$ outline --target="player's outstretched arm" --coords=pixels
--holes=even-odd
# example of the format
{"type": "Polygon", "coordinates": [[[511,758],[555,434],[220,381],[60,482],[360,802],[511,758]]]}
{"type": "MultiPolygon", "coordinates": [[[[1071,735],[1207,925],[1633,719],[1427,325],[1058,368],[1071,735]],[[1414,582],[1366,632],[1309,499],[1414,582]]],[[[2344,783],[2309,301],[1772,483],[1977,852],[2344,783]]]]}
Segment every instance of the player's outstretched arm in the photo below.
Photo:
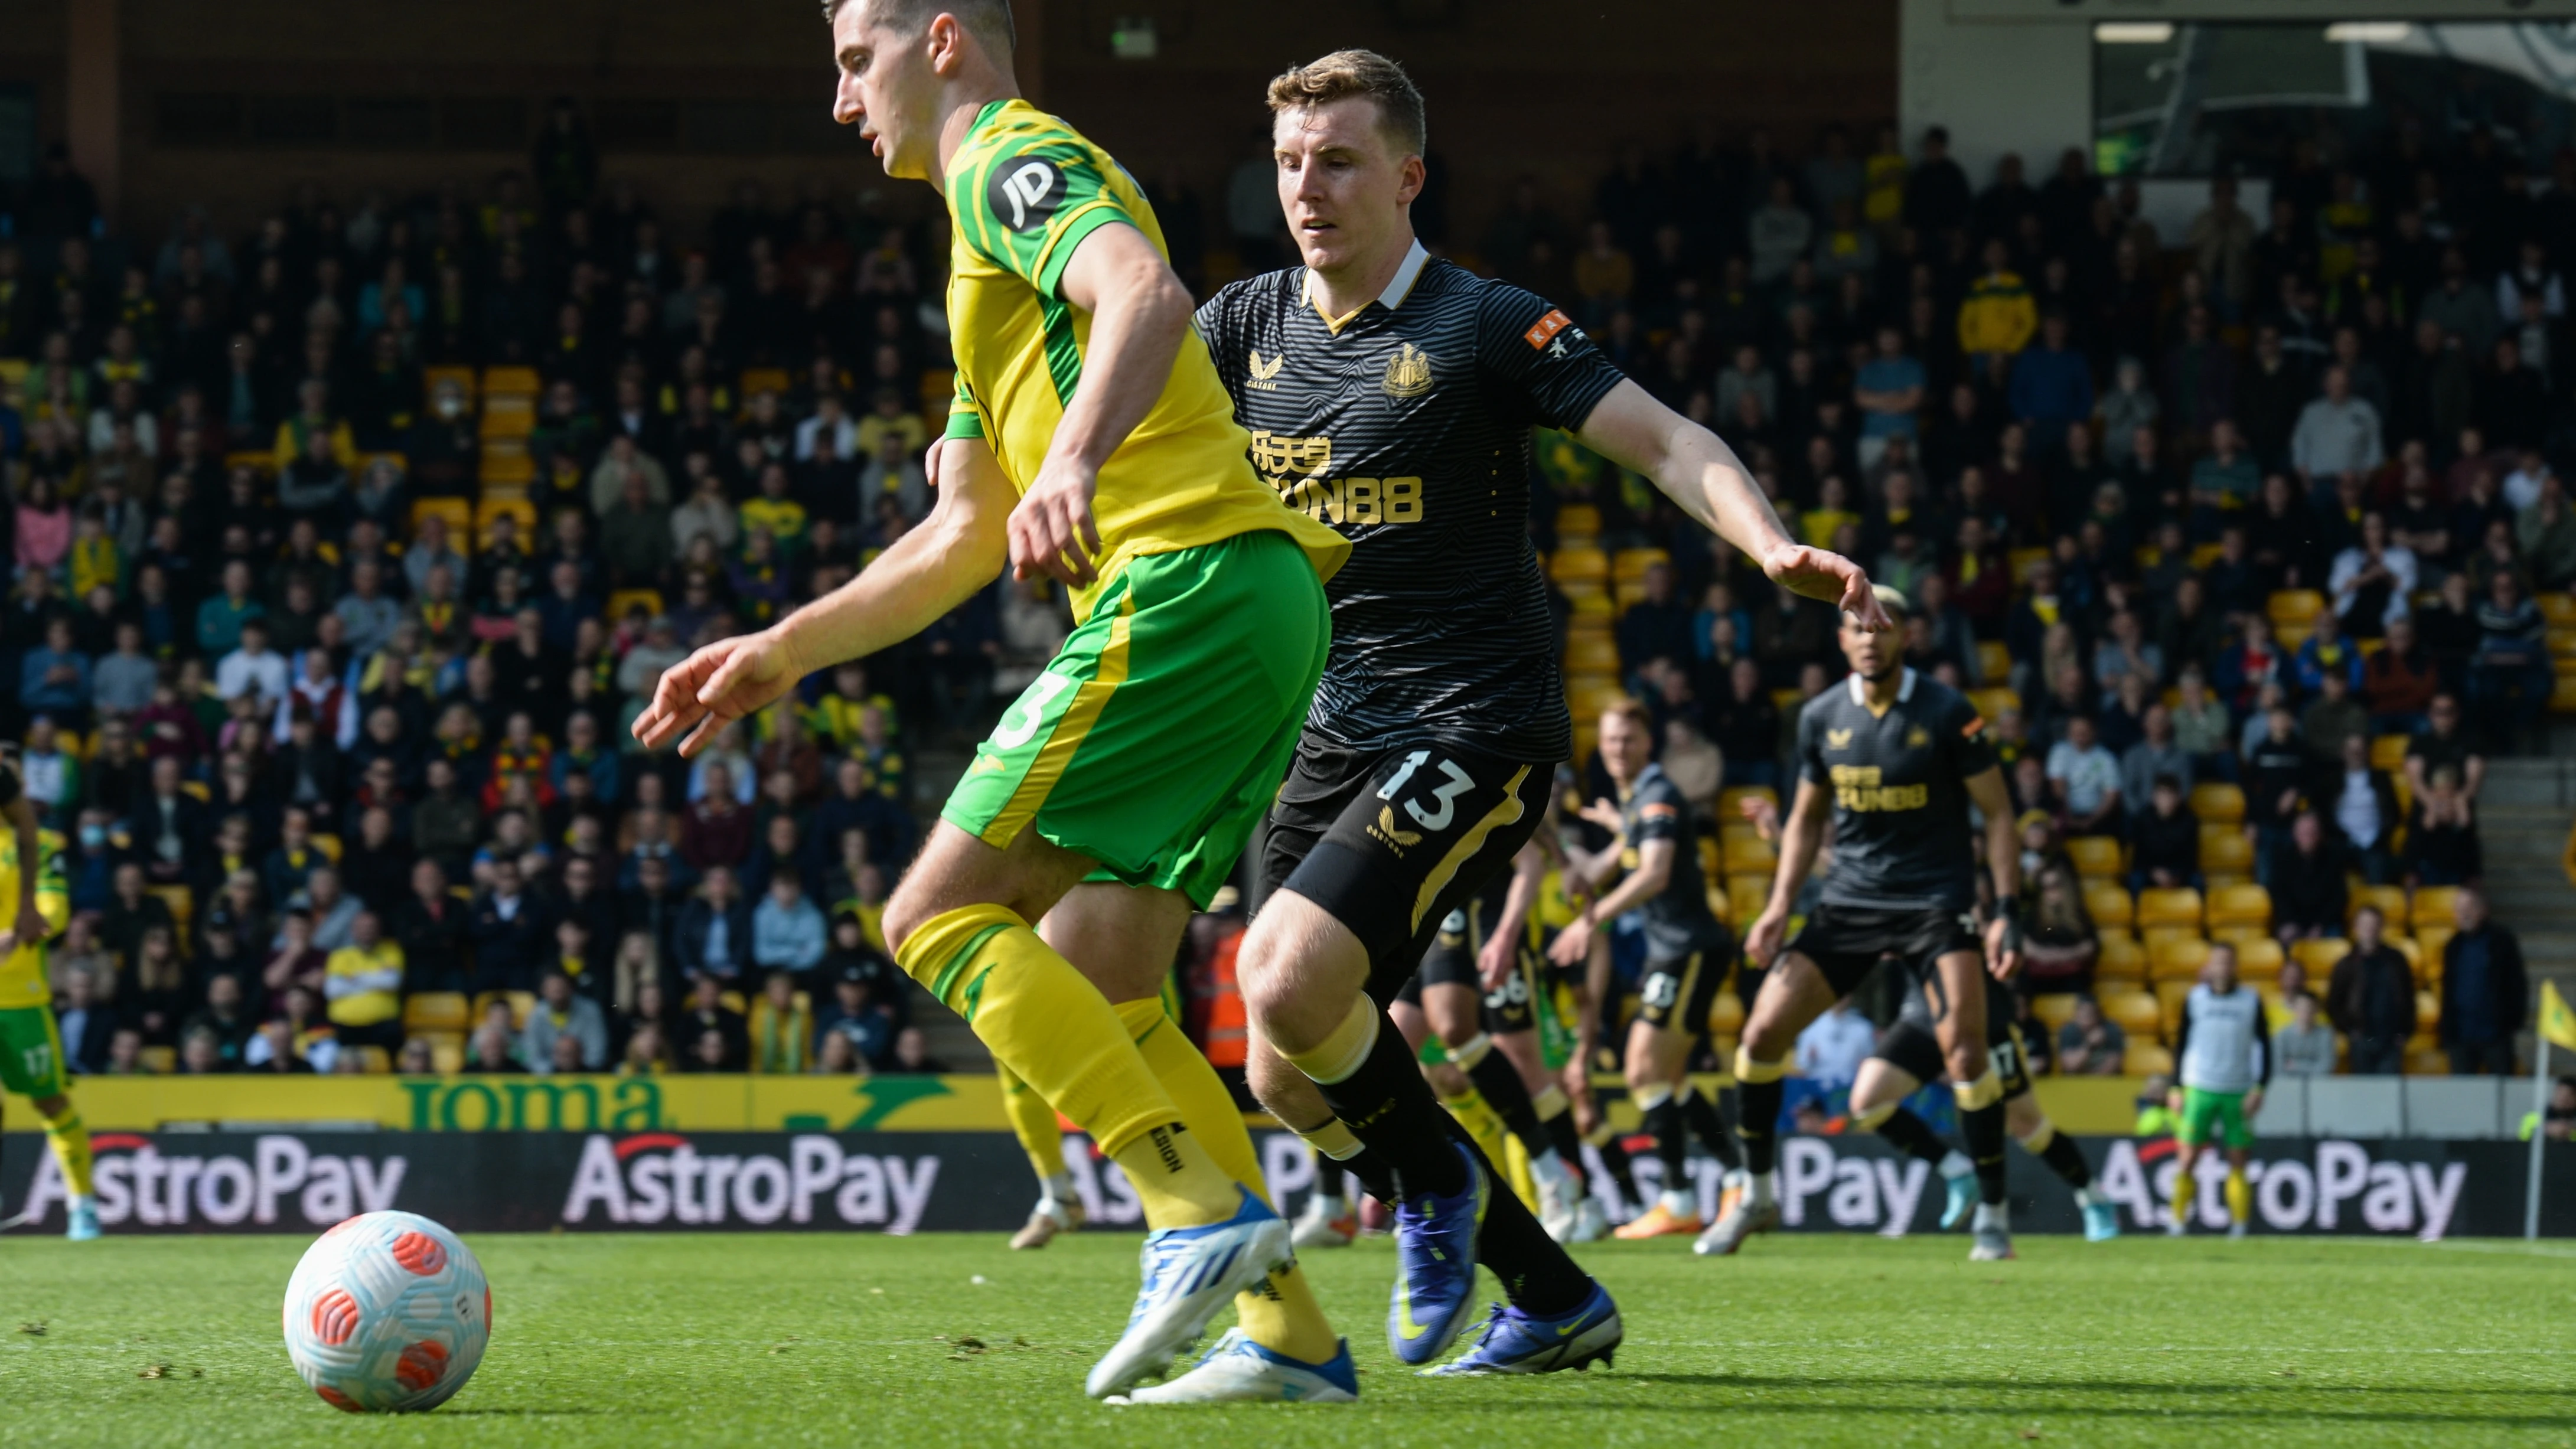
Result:
{"type": "Polygon", "coordinates": [[[14,837],[19,865],[19,891],[15,900],[6,904],[11,913],[6,928],[0,930],[0,957],[12,952],[22,940],[42,940],[48,935],[39,903],[39,878],[42,866],[39,821],[31,801],[22,792],[14,795],[0,815],[4,815],[14,837]]]}
{"type": "Polygon", "coordinates": [[[1876,631],[1892,627],[1861,566],[1835,553],[1795,544],[1737,456],[1717,435],[1672,411],[1633,381],[1623,381],[1598,403],[1577,434],[1579,441],[1613,461],[1649,478],[1697,521],[1758,562],[1768,577],[1801,595],[1832,602],[1876,631]]]}
{"type": "MultiPolygon", "coordinates": [[[[1598,923],[1616,917],[1655,897],[1668,886],[1678,843],[1670,839],[1649,839],[1637,846],[1638,864],[1610,892],[1585,904],[1575,920],[1567,925],[1550,947],[1551,960],[1569,967],[1586,958],[1598,923]]],[[[1615,865],[1621,849],[1615,841],[1603,854],[1615,865]]]]}
{"type": "Polygon", "coordinates": [[[1788,915],[1809,875],[1830,822],[1832,798],[1817,782],[1801,777],[1782,828],[1774,883],[1770,898],[1748,932],[1745,944],[1746,955],[1758,965],[1768,967],[1783,943],[1788,915]]]}
{"type": "Polygon", "coordinates": [[[1098,226],[1078,242],[1058,284],[1064,300],[1093,316],[1079,386],[1065,410],[1040,469],[1008,521],[1008,555],[1016,578],[1047,574],[1078,588],[1095,581],[1101,542],[1092,508],[1099,470],[1149,412],[1169,382],[1180,347],[1193,322],[1193,299],[1161,254],[1133,225],[1115,222],[1098,226]]]}
{"type": "Polygon", "coordinates": [[[767,707],[813,670],[864,656],[911,637],[990,583],[1002,567],[1006,550],[1004,526],[1013,498],[1011,487],[982,439],[956,438],[934,443],[926,458],[937,499],[930,516],[843,586],[763,630],[710,643],[664,673],[649,704],[632,725],[634,737],[651,749],[679,740],[682,755],[695,755],[727,723],[767,707]]]}
{"type": "Polygon", "coordinates": [[[1985,825],[1987,866],[1997,905],[1997,915],[1987,928],[1987,969],[1999,980],[2011,980],[2022,964],[2018,916],[2020,848],[2011,797],[2000,767],[1991,766],[1966,780],[1966,788],[1985,825]]]}
{"type": "Polygon", "coordinates": [[[1530,910],[1538,896],[1547,866],[1546,852],[1535,837],[1517,852],[1512,863],[1513,872],[1501,913],[1490,929],[1479,956],[1479,974],[1487,991],[1505,986],[1518,962],[1518,953],[1530,910]]]}

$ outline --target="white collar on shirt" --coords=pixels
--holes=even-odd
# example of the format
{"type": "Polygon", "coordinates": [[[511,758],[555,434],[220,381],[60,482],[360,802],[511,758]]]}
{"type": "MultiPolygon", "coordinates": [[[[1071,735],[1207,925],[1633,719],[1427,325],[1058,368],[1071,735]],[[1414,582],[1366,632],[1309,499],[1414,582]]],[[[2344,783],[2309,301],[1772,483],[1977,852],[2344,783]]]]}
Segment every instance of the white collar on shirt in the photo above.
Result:
{"type": "MultiPolygon", "coordinates": [[[[1856,671],[1846,676],[1850,700],[1856,705],[1867,706],[1865,681],[1856,671]]],[[[1903,668],[1897,699],[1900,703],[1909,702],[1916,685],[1916,672],[1910,666],[1903,668]]]]}

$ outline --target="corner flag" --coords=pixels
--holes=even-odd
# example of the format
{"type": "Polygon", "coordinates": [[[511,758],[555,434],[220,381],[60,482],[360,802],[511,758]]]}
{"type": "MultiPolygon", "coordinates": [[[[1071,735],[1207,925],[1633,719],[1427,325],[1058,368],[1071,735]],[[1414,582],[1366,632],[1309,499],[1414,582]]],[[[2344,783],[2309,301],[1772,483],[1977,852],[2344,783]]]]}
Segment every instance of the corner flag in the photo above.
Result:
{"type": "Polygon", "coordinates": [[[2544,981],[2541,986],[2538,1018],[2536,1028],[2539,1034],[2555,1046],[2576,1052],[2576,1011],[2560,993],[2553,982],[2544,981]]]}

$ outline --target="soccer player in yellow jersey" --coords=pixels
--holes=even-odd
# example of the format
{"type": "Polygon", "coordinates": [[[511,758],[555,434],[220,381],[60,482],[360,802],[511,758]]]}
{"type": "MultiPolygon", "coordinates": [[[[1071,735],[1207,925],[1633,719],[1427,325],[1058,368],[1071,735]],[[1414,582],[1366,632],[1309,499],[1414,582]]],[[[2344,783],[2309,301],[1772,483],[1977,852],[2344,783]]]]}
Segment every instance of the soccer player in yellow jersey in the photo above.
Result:
{"type": "Polygon", "coordinates": [[[0,837],[0,908],[11,924],[0,932],[0,1088],[33,1100],[69,1195],[67,1238],[83,1242],[99,1236],[88,1132],[70,1100],[60,1038],[51,1007],[45,943],[69,923],[69,900],[58,857],[59,842],[39,835],[32,806],[24,796],[15,764],[0,765],[0,798],[10,830],[0,837]]]}
{"type": "Polygon", "coordinates": [[[1237,1399],[1349,1400],[1357,1395],[1352,1365],[1296,1268],[1286,1226],[1269,1207],[1250,1138],[1214,1070],[1165,1019],[1158,989],[1190,914],[1223,884],[1286,769],[1322,669],[1331,625],[1322,585],[1349,551],[1337,533],[1286,507],[1255,472],[1149,205],[1123,170],[1073,130],[1020,99],[1011,69],[1013,26],[1004,0],[828,0],[842,123],[859,126],[892,177],[928,179],[947,198],[953,238],[947,309],[958,369],[955,407],[926,464],[939,496],[931,516],[845,586],[762,631],[712,644],[666,672],[634,730],[642,742],[696,752],[724,725],[780,698],[811,670],[875,652],[917,632],[1011,567],[1020,578],[1049,574],[1072,586],[1078,625],[1059,654],[1002,715],[889,904],[884,924],[899,964],[967,1018],[1003,1069],[1087,1130],[1135,1184],[1152,1231],[1126,1332],[1087,1379],[1094,1397],[1122,1395],[1156,1373],[1238,1292],[1242,1322],[1205,1359],[1237,1399]]]}

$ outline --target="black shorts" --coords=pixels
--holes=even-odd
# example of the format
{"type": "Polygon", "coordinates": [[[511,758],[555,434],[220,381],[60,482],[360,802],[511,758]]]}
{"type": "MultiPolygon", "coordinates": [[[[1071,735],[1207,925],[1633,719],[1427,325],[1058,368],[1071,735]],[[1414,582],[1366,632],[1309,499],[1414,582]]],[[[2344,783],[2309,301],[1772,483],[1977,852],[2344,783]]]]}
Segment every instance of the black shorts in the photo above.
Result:
{"type": "Polygon", "coordinates": [[[1731,938],[1718,943],[1719,947],[1670,958],[1649,960],[1639,980],[1640,1011],[1638,1019],[1660,1030],[1679,1030],[1693,1037],[1704,1033],[1717,995],[1728,975],[1735,953],[1731,938]]]}
{"type": "MultiPolygon", "coordinates": [[[[1934,1031],[1914,1021],[1901,1019],[1885,1033],[1874,1055],[1925,1084],[1942,1081],[1947,1075],[1946,1060],[1934,1031]]],[[[1990,1012],[1987,1033],[1990,1059],[2007,1099],[2032,1091],[2025,1049],[2017,1024],[2008,1018],[1995,1018],[1990,1012]]]]}
{"type": "Polygon", "coordinates": [[[1395,999],[1432,949],[1442,923],[1505,867],[1537,830],[1553,783],[1554,763],[1516,761],[1429,743],[1391,751],[1352,751],[1308,735],[1304,737],[1273,808],[1261,864],[1261,900],[1284,887],[1312,901],[1352,931],[1369,954],[1369,995],[1382,1006],[1395,999]]]}
{"type": "Polygon", "coordinates": [[[1436,984],[1462,985],[1480,994],[1480,1030],[1492,1037],[1535,1030],[1535,997],[1543,988],[1545,961],[1537,951],[1525,946],[1517,953],[1516,969],[1500,988],[1484,989],[1477,959],[1477,944],[1469,934],[1449,930],[1449,925],[1464,925],[1455,911],[1445,922],[1419,969],[1393,998],[1419,1006],[1423,987],[1436,984]]]}
{"type": "Polygon", "coordinates": [[[1942,956],[1961,951],[1982,952],[1983,947],[1972,912],[1931,908],[1887,909],[1820,903],[1808,916],[1803,927],[1785,948],[1814,962],[1838,997],[1850,994],[1885,956],[1892,956],[1910,981],[1921,982],[1942,956]]]}

